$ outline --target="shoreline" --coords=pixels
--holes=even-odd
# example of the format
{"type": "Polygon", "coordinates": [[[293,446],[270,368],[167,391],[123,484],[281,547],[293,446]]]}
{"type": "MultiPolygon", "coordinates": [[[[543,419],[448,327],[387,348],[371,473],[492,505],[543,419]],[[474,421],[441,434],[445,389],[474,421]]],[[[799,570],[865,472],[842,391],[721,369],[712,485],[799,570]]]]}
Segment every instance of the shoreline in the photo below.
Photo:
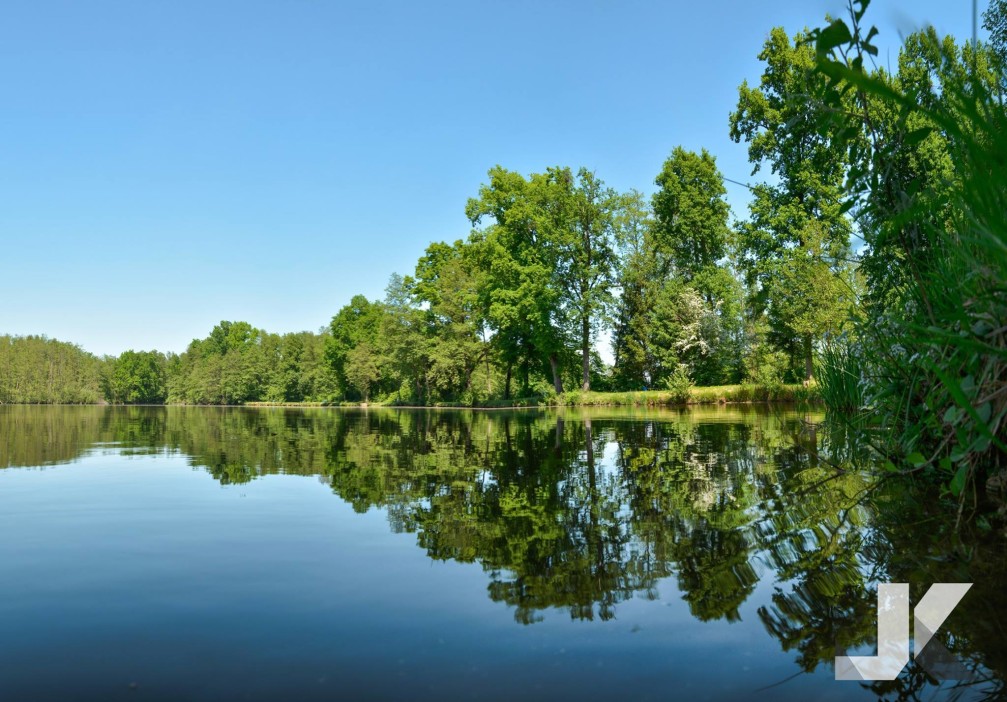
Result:
{"type": "Polygon", "coordinates": [[[677,393],[663,390],[648,390],[621,392],[571,391],[562,395],[543,398],[518,398],[474,404],[456,403],[437,403],[429,405],[401,404],[390,402],[357,403],[345,402],[279,402],[257,401],[238,404],[192,404],[170,403],[156,404],[66,403],[12,403],[7,406],[96,406],[119,407],[204,407],[364,409],[457,410],[511,410],[554,409],[578,407],[621,407],[682,408],[717,405],[766,405],[823,404],[817,385],[805,386],[801,384],[775,386],[743,385],[696,387],[689,389],[689,399],[683,402],[677,399],[677,393]]]}

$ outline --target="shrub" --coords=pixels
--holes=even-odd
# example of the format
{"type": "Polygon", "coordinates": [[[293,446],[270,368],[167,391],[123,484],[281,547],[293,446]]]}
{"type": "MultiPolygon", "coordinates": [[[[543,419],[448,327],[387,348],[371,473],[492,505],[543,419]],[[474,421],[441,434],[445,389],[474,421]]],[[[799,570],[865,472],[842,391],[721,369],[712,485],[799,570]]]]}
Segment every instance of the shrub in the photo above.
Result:
{"type": "Polygon", "coordinates": [[[690,394],[693,384],[685,364],[678,364],[675,370],[664,382],[665,388],[670,393],[669,402],[675,404],[687,404],[690,398],[690,394]]]}

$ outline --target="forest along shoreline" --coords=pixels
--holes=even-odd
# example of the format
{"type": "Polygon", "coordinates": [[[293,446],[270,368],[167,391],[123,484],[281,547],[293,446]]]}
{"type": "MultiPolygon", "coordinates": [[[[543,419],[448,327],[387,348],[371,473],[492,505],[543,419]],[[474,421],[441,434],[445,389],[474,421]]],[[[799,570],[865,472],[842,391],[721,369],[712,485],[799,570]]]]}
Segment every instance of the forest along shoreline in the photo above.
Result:
{"type": "Polygon", "coordinates": [[[644,390],[631,392],[572,392],[557,396],[520,398],[473,404],[442,402],[427,405],[393,402],[251,401],[240,403],[195,403],[173,402],[130,403],[101,401],[90,402],[0,402],[0,406],[116,406],[163,407],[340,408],[461,409],[523,409],[577,407],[612,407],[627,406],[650,407],[676,407],[759,404],[770,405],[823,404],[819,389],[814,383],[771,386],[741,385],[689,388],[687,396],[669,391],[644,390]]]}
{"type": "Polygon", "coordinates": [[[817,385],[790,384],[777,386],[740,385],[690,388],[687,397],[668,391],[602,392],[572,392],[544,398],[517,398],[492,402],[471,404],[442,402],[426,405],[402,403],[356,402],[325,403],[321,402],[249,402],[239,406],[252,407],[343,407],[352,408],[385,407],[404,409],[520,409],[607,406],[679,407],[719,405],[768,404],[790,405],[797,404],[823,404],[817,385]]]}

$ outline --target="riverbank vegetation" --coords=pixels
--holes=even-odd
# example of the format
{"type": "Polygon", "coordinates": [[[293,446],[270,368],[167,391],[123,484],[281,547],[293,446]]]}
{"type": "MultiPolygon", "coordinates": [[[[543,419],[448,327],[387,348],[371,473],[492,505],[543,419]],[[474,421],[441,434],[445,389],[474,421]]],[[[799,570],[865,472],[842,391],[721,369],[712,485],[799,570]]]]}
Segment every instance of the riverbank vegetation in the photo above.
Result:
{"type": "Polygon", "coordinates": [[[817,88],[808,91],[806,116],[827,139],[846,175],[842,200],[866,245],[857,258],[863,289],[851,331],[825,347],[819,379],[829,406],[855,413],[864,438],[895,460],[890,468],[938,476],[954,495],[969,495],[977,505],[988,481],[1007,460],[1007,226],[1007,112],[1004,107],[1007,90],[1007,1],[995,0],[983,16],[992,42],[956,42],[929,29],[907,37],[895,69],[872,68],[874,30],[863,24],[867,2],[855,3],[848,22],[838,20],[815,34],[817,88]]]}
{"type": "Polygon", "coordinates": [[[96,358],[69,344],[45,339],[3,337],[0,347],[0,402],[83,402],[208,404],[289,403],[505,406],[509,405],[677,402],[730,398],[822,397],[831,408],[852,417],[870,443],[892,459],[892,468],[939,475],[956,495],[978,486],[1007,453],[1007,231],[1007,138],[1005,132],[1007,2],[994,0],[984,16],[991,42],[960,42],[927,29],[908,36],[893,68],[873,66],[875,31],[864,24],[867,0],[855,1],[849,18],[791,36],[781,28],[772,29],[759,56],[765,70],[756,84],[742,83],[726,127],[735,141],[746,144],[756,181],[746,217],[732,220],[722,175],[711,153],[675,147],[655,177],[653,196],[613,190],[594,171],[557,166],[526,175],[495,165],[463,208],[472,228],[467,238],[429,244],[410,275],[392,275],[383,300],[354,296],[320,331],[277,335],[240,321],[222,322],[180,354],[129,351],[116,358],[96,358]],[[611,337],[613,364],[607,365],[596,350],[603,333],[611,337]]]}

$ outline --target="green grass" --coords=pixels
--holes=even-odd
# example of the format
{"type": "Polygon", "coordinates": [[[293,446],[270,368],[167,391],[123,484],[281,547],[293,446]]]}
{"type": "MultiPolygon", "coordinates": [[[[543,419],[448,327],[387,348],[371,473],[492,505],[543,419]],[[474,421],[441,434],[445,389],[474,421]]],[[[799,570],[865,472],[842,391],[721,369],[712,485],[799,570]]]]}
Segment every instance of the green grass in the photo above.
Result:
{"type": "MultiPolygon", "coordinates": [[[[706,404],[818,402],[821,398],[819,388],[814,385],[807,387],[800,384],[771,386],[748,384],[689,388],[689,399],[682,403],[677,392],[665,390],[618,392],[593,392],[571,391],[558,396],[513,398],[508,400],[496,399],[475,404],[440,402],[429,407],[436,408],[528,408],[558,406],[673,406],[706,404]]],[[[349,402],[333,403],[309,402],[276,403],[266,402],[248,402],[245,406],[258,407],[321,407],[325,406],[360,407],[360,403],[349,402]]],[[[368,407],[381,407],[410,406],[391,403],[371,402],[368,407]]]]}
{"type": "Polygon", "coordinates": [[[772,386],[743,384],[719,386],[694,387],[689,390],[689,399],[684,404],[678,400],[676,392],[659,390],[649,391],[619,392],[569,392],[555,398],[555,404],[570,406],[651,406],[693,404],[712,404],[778,402],[811,402],[820,400],[817,387],[813,385],[809,387],[800,384],[772,386]]]}
{"type": "Polygon", "coordinates": [[[252,401],[243,403],[243,406],[252,407],[321,407],[338,406],[340,403],[316,401],[298,401],[294,402],[274,401],[252,401]]]}
{"type": "Polygon", "coordinates": [[[849,343],[844,340],[826,344],[818,356],[815,376],[819,384],[819,391],[823,401],[831,410],[846,413],[855,413],[863,409],[866,403],[863,386],[861,382],[860,371],[862,363],[849,343]]]}

